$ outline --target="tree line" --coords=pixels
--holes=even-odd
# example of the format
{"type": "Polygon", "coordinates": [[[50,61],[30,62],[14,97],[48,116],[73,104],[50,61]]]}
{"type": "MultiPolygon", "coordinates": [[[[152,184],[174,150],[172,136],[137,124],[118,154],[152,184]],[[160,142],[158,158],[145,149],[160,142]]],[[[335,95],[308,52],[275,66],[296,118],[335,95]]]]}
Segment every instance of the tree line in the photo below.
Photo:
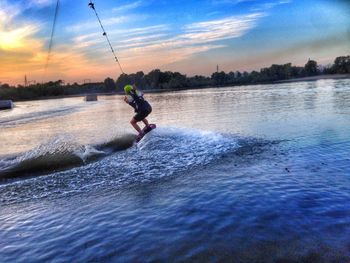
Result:
{"type": "Polygon", "coordinates": [[[328,74],[350,74],[350,56],[336,57],[333,65],[326,67],[319,66],[317,62],[313,60],[308,60],[304,67],[292,66],[291,63],[280,65],[275,64],[267,68],[263,68],[259,71],[246,72],[234,71],[227,73],[223,71],[219,72],[215,72],[209,77],[201,76],[197,75],[192,77],[188,77],[178,72],[173,72],[169,71],[163,72],[158,69],[152,71],[145,75],[142,71],[134,74],[124,74],[120,75],[116,82],[117,89],[121,90],[126,84],[133,83],[145,90],[150,89],[158,89],[163,90],[176,89],[195,88],[215,86],[219,86],[257,84],[271,83],[284,80],[328,74]]]}
{"type": "Polygon", "coordinates": [[[163,72],[158,69],[153,70],[145,75],[142,71],[131,74],[121,74],[115,82],[112,78],[106,78],[103,83],[69,84],[64,84],[62,80],[52,81],[46,83],[30,85],[26,87],[20,85],[13,87],[7,84],[0,85],[0,99],[26,100],[62,96],[77,95],[93,93],[123,92],[123,87],[127,84],[135,84],[143,90],[174,90],[190,88],[198,88],[216,86],[228,86],[271,83],[290,79],[329,74],[350,74],[350,56],[342,56],[336,58],[332,65],[325,67],[319,66],[317,62],[309,59],[304,67],[294,66],[290,63],[279,65],[274,64],[267,68],[263,68],[259,71],[246,72],[234,71],[227,73],[223,71],[219,72],[215,72],[209,77],[197,75],[189,77],[178,72],[167,71],[163,72]]]}

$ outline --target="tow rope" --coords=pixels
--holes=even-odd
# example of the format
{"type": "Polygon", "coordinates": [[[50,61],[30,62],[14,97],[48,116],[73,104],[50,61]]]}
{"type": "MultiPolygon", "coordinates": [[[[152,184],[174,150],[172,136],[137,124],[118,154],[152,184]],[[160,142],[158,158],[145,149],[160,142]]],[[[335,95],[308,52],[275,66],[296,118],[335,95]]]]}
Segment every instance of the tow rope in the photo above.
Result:
{"type": "Polygon", "coordinates": [[[95,7],[94,3],[90,0],[90,3],[88,5],[95,13],[96,16],[103,32],[103,36],[105,36],[107,41],[114,56],[116,62],[117,62],[122,73],[123,75],[124,73],[124,72],[120,63],[116,55],[111,43],[105,30],[100,19],[96,10],[95,7]]]}
{"type": "Polygon", "coordinates": [[[55,31],[57,18],[59,9],[59,0],[57,0],[55,11],[54,18],[52,26],[51,34],[50,39],[48,50],[48,52],[45,65],[45,71],[44,73],[46,77],[46,74],[50,58],[51,54],[51,52],[53,44],[53,39],[55,31]]]}

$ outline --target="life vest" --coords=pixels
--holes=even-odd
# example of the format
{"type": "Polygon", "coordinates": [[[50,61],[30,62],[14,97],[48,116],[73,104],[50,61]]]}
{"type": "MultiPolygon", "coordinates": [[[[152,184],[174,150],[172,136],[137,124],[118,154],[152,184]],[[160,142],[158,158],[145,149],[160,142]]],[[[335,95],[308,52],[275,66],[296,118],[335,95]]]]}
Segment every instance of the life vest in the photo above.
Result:
{"type": "Polygon", "coordinates": [[[135,90],[132,90],[129,95],[132,97],[132,101],[128,103],[133,107],[134,107],[135,111],[139,112],[142,111],[147,111],[150,107],[149,103],[143,98],[143,94],[139,91],[135,90]]]}

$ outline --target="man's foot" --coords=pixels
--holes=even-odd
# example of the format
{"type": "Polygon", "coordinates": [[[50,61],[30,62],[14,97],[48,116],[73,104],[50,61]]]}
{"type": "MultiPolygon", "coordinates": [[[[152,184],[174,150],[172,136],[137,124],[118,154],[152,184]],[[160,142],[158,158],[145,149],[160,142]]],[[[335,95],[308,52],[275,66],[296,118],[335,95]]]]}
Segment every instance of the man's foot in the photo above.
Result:
{"type": "Polygon", "coordinates": [[[140,138],[142,138],[145,134],[142,130],[138,135],[137,137],[140,138]]]}
{"type": "Polygon", "coordinates": [[[136,138],[136,142],[138,142],[143,138],[144,134],[143,132],[142,132],[138,134],[136,138]]]}
{"type": "Polygon", "coordinates": [[[151,128],[150,125],[148,125],[144,127],[143,132],[143,133],[148,132],[152,129],[151,128]]]}

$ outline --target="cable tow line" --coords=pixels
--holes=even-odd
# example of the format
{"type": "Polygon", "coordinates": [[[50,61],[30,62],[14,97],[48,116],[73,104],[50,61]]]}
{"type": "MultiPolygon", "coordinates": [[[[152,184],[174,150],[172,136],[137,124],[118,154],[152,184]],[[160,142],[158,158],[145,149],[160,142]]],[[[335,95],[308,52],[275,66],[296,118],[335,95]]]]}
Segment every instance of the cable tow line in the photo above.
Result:
{"type": "Polygon", "coordinates": [[[48,52],[45,67],[45,72],[44,74],[46,75],[47,70],[50,58],[52,48],[53,44],[53,41],[56,25],[58,15],[59,7],[59,0],[57,0],[55,11],[54,18],[52,26],[51,34],[50,39],[48,50],[48,52]]]}
{"type": "Polygon", "coordinates": [[[90,3],[88,5],[94,12],[97,18],[103,32],[103,36],[105,36],[107,41],[114,56],[116,62],[117,62],[122,73],[123,75],[124,73],[124,72],[120,63],[116,55],[111,43],[105,30],[100,19],[96,10],[95,7],[94,3],[90,0],[90,3]]]}

